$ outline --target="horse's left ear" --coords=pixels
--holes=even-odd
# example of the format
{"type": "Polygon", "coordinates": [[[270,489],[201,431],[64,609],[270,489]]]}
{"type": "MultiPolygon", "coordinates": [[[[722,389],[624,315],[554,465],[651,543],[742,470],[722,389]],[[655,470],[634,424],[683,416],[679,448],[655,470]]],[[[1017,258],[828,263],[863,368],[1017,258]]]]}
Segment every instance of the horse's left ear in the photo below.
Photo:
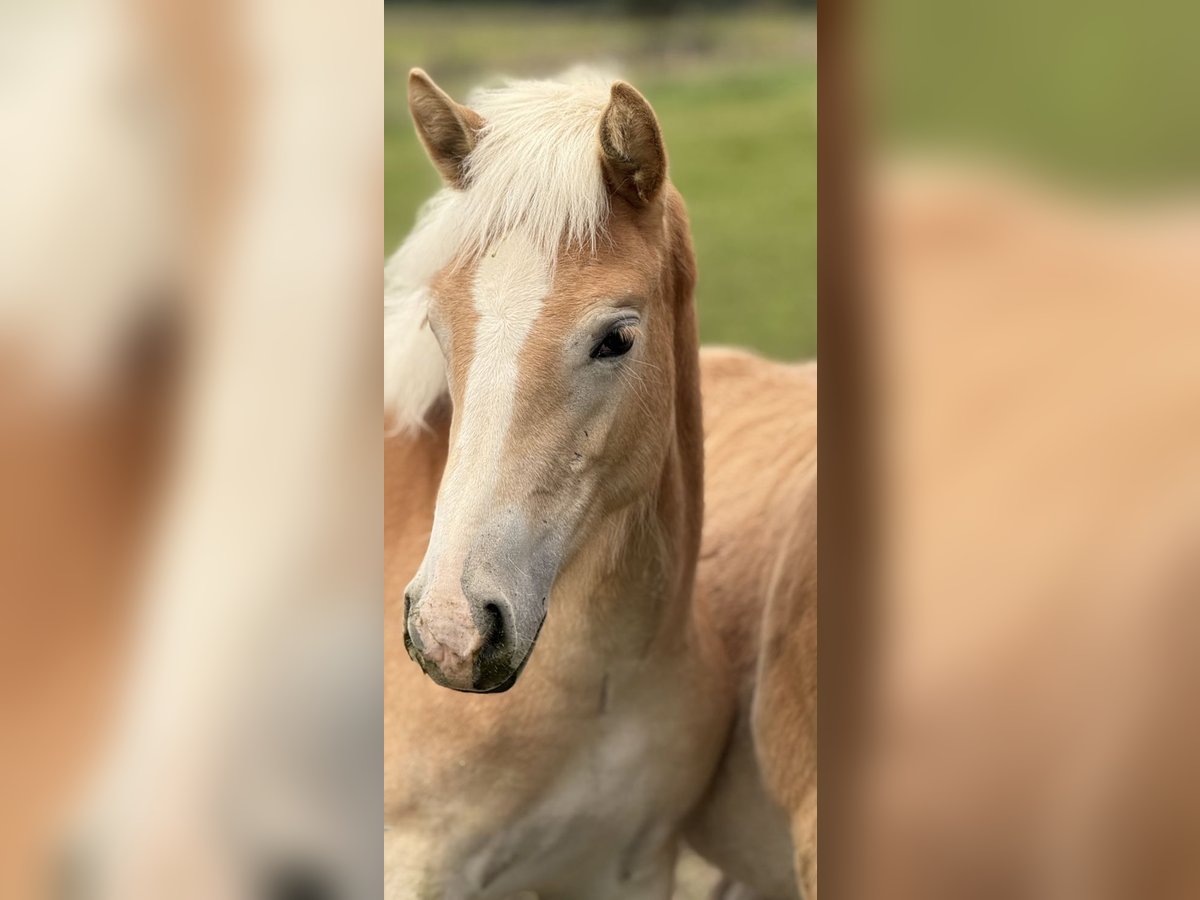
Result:
{"type": "Polygon", "coordinates": [[[612,85],[610,99],[601,119],[599,134],[605,175],[611,189],[636,206],[645,206],[656,198],[665,180],[667,161],[660,128],[652,108],[643,96],[629,84],[618,80],[612,85]]]}

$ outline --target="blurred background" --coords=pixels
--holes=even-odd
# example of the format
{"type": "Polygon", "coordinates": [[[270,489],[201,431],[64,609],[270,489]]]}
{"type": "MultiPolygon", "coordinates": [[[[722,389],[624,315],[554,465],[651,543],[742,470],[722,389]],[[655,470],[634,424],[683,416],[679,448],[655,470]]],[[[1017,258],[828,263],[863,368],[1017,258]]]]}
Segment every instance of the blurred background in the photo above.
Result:
{"type": "Polygon", "coordinates": [[[1196,4],[1157,0],[1135,7],[1107,0],[967,4],[945,0],[879,0],[822,10],[821,776],[822,886],[828,896],[903,898],[1180,898],[1200,895],[1200,730],[1194,708],[1200,640],[1200,124],[1194,113],[1200,81],[1196,4]]]}
{"type": "Polygon", "coordinates": [[[1197,62],[1193,37],[1200,26],[1200,7],[1177,0],[1154,0],[1136,11],[1115,0],[1057,0],[1048,4],[1029,0],[964,5],[943,0],[877,0],[855,5],[853,68],[861,75],[863,123],[880,143],[869,145],[890,153],[924,151],[1006,161],[1052,176],[1061,184],[1089,188],[1109,195],[1153,192],[1175,196],[1192,190],[1200,177],[1200,120],[1188,113],[1196,99],[1197,62]]]}
{"type": "Polygon", "coordinates": [[[689,207],[700,275],[697,294],[702,342],[746,346],[783,361],[816,354],[816,3],[712,2],[657,2],[427,3],[388,2],[386,25],[386,250],[392,252],[410,228],[419,207],[440,185],[416,137],[406,108],[405,80],[411,67],[422,67],[452,96],[464,103],[469,90],[498,76],[548,77],[582,62],[612,67],[645,94],[661,121],[670,161],[670,175],[689,207]]]}

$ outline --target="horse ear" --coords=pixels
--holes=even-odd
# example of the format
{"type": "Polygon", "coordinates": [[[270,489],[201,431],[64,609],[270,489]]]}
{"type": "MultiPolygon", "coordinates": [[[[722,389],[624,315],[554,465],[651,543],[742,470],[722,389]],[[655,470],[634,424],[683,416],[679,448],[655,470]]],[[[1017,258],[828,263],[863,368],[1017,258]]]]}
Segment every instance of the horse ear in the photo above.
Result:
{"type": "Polygon", "coordinates": [[[609,102],[602,116],[599,131],[603,167],[610,188],[636,206],[646,206],[656,197],[665,180],[667,161],[660,128],[654,113],[646,99],[633,86],[618,80],[612,86],[609,102]]]}
{"type": "Polygon", "coordinates": [[[457,188],[465,187],[464,161],[474,147],[484,123],[479,114],[467,107],[457,103],[441,90],[423,70],[414,67],[409,74],[408,89],[409,109],[418,133],[432,162],[448,185],[457,188]]]}

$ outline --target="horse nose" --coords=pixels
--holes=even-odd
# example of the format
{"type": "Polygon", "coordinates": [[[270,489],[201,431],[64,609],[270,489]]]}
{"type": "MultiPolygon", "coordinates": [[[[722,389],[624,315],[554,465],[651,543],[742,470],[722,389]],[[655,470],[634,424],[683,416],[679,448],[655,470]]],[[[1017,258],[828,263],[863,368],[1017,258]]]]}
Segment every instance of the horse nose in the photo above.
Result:
{"type": "Polygon", "coordinates": [[[406,646],[411,657],[436,681],[444,686],[459,690],[473,690],[476,659],[486,642],[486,637],[477,627],[471,615],[449,610],[435,598],[427,598],[422,602],[413,604],[406,626],[406,646]]]}
{"type": "Polygon", "coordinates": [[[513,608],[506,599],[468,599],[465,595],[447,599],[433,592],[419,598],[406,594],[405,646],[408,653],[432,679],[443,686],[462,691],[489,691],[511,677],[516,644],[513,608]]]}

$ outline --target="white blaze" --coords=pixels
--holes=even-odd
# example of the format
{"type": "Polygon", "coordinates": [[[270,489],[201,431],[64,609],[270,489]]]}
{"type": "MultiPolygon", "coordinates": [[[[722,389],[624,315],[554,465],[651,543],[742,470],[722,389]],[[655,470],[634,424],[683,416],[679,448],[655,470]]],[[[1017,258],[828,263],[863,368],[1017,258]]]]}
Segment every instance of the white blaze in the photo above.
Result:
{"type": "MultiPolygon", "coordinates": [[[[476,527],[487,514],[495,493],[501,456],[511,424],[524,345],[550,290],[552,262],[526,233],[516,229],[480,258],[473,284],[473,302],[477,317],[472,356],[462,408],[456,411],[458,431],[438,502],[428,561],[436,565],[439,552],[464,553],[476,527]],[[458,537],[457,547],[449,543],[451,534],[458,537]]],[[[456,577],[457,564],[447,574],[456,577]]]]}

